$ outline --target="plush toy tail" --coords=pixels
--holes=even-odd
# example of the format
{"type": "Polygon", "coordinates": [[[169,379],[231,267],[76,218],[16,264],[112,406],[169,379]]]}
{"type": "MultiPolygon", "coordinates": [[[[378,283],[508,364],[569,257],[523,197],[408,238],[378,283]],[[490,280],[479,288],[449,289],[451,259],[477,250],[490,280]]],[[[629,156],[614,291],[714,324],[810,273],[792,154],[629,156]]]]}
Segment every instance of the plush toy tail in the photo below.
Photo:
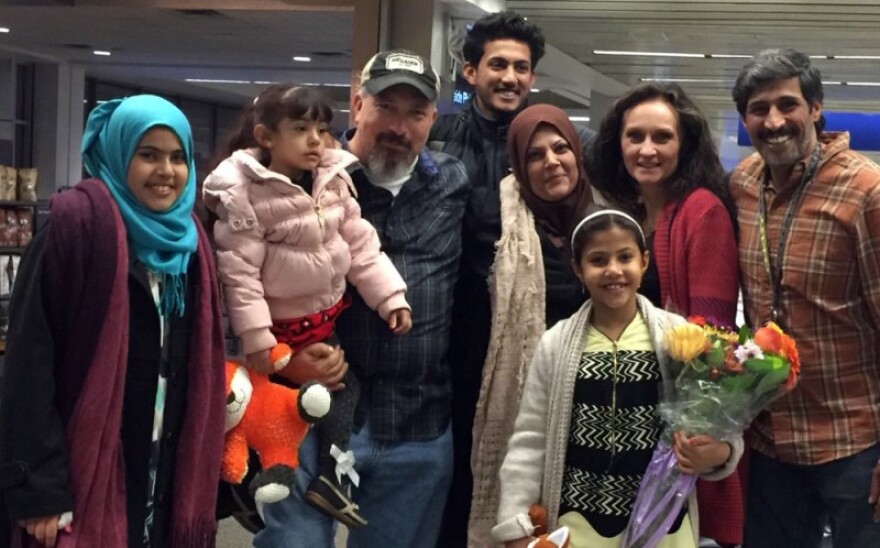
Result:
{"type": "Polygon", "coordinates": [[[293,353],[291,347],[285,343],[277,343],[270,351],[270,360],[276,373],[281,370],[289,363],[293,353]]]}
{"type": "Polygon", "coordinates": [[[540,503],[535,503],[529,508],[528,516],[532,524],[535,528],[533,532],[533,536],[539,536],[547,533],[548,519],[546,510],[540,503]]]}

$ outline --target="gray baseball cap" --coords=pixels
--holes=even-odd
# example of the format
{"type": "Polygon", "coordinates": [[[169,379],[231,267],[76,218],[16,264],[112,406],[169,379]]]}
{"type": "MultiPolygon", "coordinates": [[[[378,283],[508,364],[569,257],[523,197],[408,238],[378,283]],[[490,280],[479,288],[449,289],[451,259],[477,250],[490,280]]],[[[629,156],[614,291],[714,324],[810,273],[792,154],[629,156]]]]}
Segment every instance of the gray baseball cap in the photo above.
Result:
{"type": "Polygon", "coordinates": [[[361,83],[369,94],[376,95],[395,85],[406,84],[414,87],[431,101],[435,101],[439,93],[441,80],[426,58],[408,50],[390,50],[381,52],[373,56],[363,69],[361,76],[361,83]]]}

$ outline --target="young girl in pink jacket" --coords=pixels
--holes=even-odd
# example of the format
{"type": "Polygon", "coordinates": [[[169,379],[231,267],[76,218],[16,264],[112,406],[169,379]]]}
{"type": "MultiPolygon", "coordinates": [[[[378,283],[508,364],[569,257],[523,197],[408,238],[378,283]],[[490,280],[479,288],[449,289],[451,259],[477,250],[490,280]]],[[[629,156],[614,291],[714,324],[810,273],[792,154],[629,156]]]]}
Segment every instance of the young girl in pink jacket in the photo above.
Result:
{"type": "Polygon", "coordinates": [[[410,309],[405,299],[405,283],[381,248],[375,228],[362,217],[346,167],[357,160],[352,154],[325,146],[333,113],[329,104],[315,89],[276,84],[266,88],[243,114],[238,128],[227,148],[231,154],[209,175],[204,184],[204,202],[219,218],[214,227],[220,277],[224,286],[227,311],[233,331],[241,338],[248,367],[260,373],[272,373],[270,351],[279,343],[287,343],[293,351],[292,361],[278,373],[297,385],[313,378],[342,388],[335,392],[330,413],[316,425],[320,451],[318,475],[304,496],[310,503],[350,527],[367,524],[349,495],[349,483],[357,484],[348,445],[360,384],[344,362],[334,331],[335,321],[351,300],[346,294],[346,278],[399,336],[411,327],[410,309]]]}

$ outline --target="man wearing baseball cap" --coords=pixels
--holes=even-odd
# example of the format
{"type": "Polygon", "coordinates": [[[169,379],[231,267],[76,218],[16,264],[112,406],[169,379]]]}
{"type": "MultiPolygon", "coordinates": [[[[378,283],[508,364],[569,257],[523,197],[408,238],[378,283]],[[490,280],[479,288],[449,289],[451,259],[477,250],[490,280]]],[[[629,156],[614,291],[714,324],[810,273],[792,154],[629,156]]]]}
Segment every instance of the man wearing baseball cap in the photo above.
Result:
{"type": "MultiPolygon", "coordinates": [[[[352,104],[356,127],[343,136],[342,145],[360,160],[350,171],[357,193],[362,217],[375,225],[382,247],[407,283],[407,299],[412,305],[412,329],[407,335],[396,338],[376,313],[367,307],[357,293],[352,291],[353,305],[338,319],[337,332],[346,358],[362,383],[355,428],[350,443],[360,484],[350,495],[369,525],[349,531],[349,547],[435,547],[452,474],[452,440],[450,422],[451,387],[447,353],[450,342],[451,310],[461,251],[461,221],[470,192],[463,163],[449,155],[425,149],[429,132],[437,116],[436,103],[440,80],[426,59],[410,51],[394,50],[376,54],[363,69],[360,89],[352,104]]],[[[256,547],[332,546],[334,521],[304,502],[303,495],[316,471],[316,443],[310,434],[301,447],[296,491],[286,500],[264,507],[266,527],[253,541],[256,547]]]]}

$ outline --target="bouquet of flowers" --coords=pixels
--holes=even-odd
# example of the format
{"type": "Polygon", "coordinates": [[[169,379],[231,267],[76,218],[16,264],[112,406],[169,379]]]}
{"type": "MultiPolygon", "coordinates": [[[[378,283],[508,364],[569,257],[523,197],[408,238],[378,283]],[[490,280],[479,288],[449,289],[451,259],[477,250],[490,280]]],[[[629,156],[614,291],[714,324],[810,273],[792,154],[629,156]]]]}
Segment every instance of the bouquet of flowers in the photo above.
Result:
{"type": "Polygon", "coordinates": [[[709,324],[701,317],[691,317],[688,323],[674,327],[666,333],[667,347],[675,379],[664,383],[658,410],[666,426],[644,474],[621,548],[652,547],[659,543],[677,517],[696,483],[697,476],[680,472],[672,446],[673,433],[681,431],[690,434],[705,434],[720,440],[730,439],[741,434],[762,409],[775,398],[793,389],[799,373],[799,362],[795,342],[771,321],[752,334],[745,326],[739,332],[709,324]]]}

